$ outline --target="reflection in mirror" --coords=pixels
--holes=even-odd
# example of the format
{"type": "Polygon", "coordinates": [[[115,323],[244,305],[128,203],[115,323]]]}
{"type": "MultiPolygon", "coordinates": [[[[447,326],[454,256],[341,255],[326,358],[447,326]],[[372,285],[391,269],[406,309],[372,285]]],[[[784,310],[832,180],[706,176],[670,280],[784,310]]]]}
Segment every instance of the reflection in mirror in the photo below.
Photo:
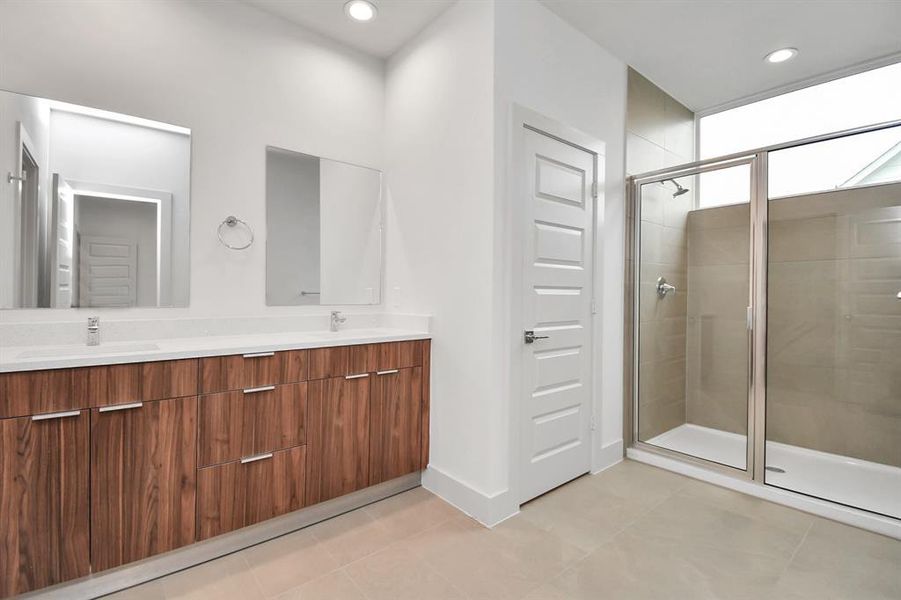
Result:
{"type": "Polygon", "coordinates": [[[45,99],[0,91],[0,183],[3,187],[0,226],[0,308],[130,307],[188,306],[189,200],[191,138],[189,129],[148,120],[45,99]]]}
{"type": "Polygon", "coordinates": [[[267,248],[267,305],[294,305],[376,304],[380,302],[382,205],[381,200],[381,172],[372,169],[276,148],[268,147],[266,155],[267,248]]]}

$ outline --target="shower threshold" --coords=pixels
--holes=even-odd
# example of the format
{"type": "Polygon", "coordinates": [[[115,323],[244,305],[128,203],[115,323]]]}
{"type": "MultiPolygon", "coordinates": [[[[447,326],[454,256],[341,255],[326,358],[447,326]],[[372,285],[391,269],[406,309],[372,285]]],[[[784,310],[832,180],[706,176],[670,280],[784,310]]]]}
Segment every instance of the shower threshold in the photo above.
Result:
{"type": "MultiPolygon", "coordinates": [[[[766,442],[766,484],[892,517],[901,519],[901,468],[774,442],[766,442]]],[[[682,424],[653,438],[646,443],[741,469],[745,469],[747,436],[691,424],[682,424]]]]}

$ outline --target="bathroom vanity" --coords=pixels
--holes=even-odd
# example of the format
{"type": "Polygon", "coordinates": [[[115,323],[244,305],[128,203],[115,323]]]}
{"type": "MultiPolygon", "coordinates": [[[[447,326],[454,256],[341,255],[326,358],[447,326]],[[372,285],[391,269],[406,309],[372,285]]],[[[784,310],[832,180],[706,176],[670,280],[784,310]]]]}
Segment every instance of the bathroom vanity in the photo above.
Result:
{"type": "Polygon", "coordinates": [[[222,535],[368,488],[424,470],[428,461],[430,341],[425,334],[373,335],[371,343],[341,343],[340,338],[291,342],[281,334],[268,350],[257,336],[243,347],[240,336],[230,337],[224,354],[209,339],[167,350],[162,343],[154,350],[107,356],[96,352],[89,357],[27,358],[0,363],[0,513],[0,597],[7,597],[104,571],[194,544],[206,544],[222,535]]]}

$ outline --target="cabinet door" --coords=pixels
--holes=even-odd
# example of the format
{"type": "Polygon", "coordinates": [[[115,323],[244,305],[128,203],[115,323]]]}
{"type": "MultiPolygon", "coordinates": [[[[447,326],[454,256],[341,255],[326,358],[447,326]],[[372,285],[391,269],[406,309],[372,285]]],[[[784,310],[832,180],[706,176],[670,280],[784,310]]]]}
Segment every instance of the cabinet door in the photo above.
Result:
{"type": "Polygon", "coordinates": [[[100,571],[192,543],[195,538],[195,523],[197,398],[178,399],[105,407],[91,410],[91,559],[94,571],[100,571]]]}
{"type": "Polygon", "coordinates": [[[89,414],[85,411],[73,411],[66,416],[53,417],[49,415],[0,420],[0,597],[6,597],[87,575],[89,571],[89,414]]]}
{"type": "Polygon", "coordinates": [[[294,448],[200,469],[198,475],[197,520],[200,540],[205,539],[299,509],[304,503],[305,459],[306,446],[299,446],[294,448]]]}
{"type": "Polygon", "coordinates": [[[306,504],[313,504],[361,489],[369,485],[369,417],[370,375],[359,375],[321,380],[309,383],[307,431],[307,463],[306,504]]]}
{"type": "Polygon", "coordinates": [[[372,485],[420,470],[422,397],[422,367],[416,367],[376,372],[372,388],[370,423],[370,484],[372,485]]]}

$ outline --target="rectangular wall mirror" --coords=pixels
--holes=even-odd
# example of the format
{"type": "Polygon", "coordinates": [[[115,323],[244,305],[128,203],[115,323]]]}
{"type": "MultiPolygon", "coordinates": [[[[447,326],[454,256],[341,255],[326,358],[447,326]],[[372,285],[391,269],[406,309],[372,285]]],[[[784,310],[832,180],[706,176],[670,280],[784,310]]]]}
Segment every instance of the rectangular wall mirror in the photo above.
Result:
{"type": "Polygon", "coordinates": [[[381,292],[382,239],[381,171],[268,146],[266,153],[267,249],[267,304],[271,306],[379,304],[381,292]]]}
{"type": "Polygon", "coordinates": [[[187,306],[189,290],[189,243],[191,132],[186,128],[42,98],[0,91],[0,240],[0,308],[140,307],[187,306]]]}

